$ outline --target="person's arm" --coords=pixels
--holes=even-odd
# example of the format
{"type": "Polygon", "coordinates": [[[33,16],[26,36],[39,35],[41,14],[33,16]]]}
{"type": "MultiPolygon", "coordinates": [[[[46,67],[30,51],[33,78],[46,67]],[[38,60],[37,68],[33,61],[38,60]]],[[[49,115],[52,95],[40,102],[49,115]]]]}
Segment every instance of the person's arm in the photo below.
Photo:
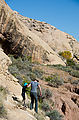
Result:
{"type": "Polygon", "coordinates": [[[31,85],[31,83],[26,86],[28,87],[32,86],[31,85]]]}
{"type": "Polygon", "coordinates": [[[38,85],[38,87],[40,91],[40,96],[42,96],[42,93],[40,85],[38,85]]]}

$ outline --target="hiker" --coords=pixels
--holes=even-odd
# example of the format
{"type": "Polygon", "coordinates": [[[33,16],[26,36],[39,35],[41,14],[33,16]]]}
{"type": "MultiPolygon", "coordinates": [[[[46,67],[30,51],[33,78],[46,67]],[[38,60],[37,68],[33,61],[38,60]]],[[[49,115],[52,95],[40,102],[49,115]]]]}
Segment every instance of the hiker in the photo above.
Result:
{"type": "Polygon", "coordinates": [[[37,81],[39,80],[36,79],[32,81],[31,82],[28,86],[29,88],[31,85],[31,90],[30,94],[31,100],[30,107],[31,111],[33,109],[34,99],[35,101],[35,112],[38,113],[38,103],[37,92],[37,88],[39,88],[40,92],[40,97],[42,94],[40,85],[37,81]]]}
{"type": "Polygon", "coordinates": [[[25,96],[26,89],[28,84],[26,83],[25,82],[22,88],[22,96],[23,100],[22,100],[24,103],[23,105],[25,106],[25,96]]]}

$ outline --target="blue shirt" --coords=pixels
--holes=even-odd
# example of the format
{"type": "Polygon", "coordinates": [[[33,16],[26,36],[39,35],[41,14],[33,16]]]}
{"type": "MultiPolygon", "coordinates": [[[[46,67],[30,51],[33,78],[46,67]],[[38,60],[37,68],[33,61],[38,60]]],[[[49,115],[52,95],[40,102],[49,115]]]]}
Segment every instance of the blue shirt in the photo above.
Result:
{"type": "Polygon", "coordinates": [[[30,85],[31,83],[31,92],[36,92],[37,94],[37,90],[39,83],[35,81],[31,81],[30,85]]]}

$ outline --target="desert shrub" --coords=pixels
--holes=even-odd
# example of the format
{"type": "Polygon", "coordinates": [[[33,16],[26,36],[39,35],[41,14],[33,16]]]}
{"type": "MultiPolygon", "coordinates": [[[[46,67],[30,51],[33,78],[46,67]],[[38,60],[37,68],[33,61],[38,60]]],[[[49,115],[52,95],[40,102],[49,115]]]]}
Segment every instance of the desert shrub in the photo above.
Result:
{"type": "MultiPolygon", "coordinates": [[[[72,81],[72,77],[70,76],[68,77],[67,78],[69,83],[73,82],[72,81]]],[[[67,83],[67,81],[64,82],[67,83]]]]}
{"type": "Polygon", "coordinates": [[[40,69],[39,68],[35,68],[35,70],[34,68],[32,72],[37,76],[37,77],[41,79],[44,72],[40,69]]]}
{"type": "Polygon", "coordinates": [[[19,74],[19,70],[16,65],[13,65],[9,67],[9,72],[15,77],[19,74]]]}
{"type": "Polygon", "coordinates": [[[30,75],[31,80],[33,80],[37,77],[36,76],[34,73],[30,72],[29,77],[30,75]]]}
{"type": "Polygon", "coordinates": [[[76,70],[79,70],[79,64],[74,65],[76,66],[76,70]]]}
{"type": "Polygon", "coordinates": [[[72,71],[72,67],[71,69],[68,65],[68,67],[65,67],[63,70],[63,71],[71,73],[70,72],[72,71]]]}
{"type": "Polygon", "coordinates": [[[44,99],[48,99],[49,100],[52,96],[52,92],[48,89],[41,88],[42,92],[42,96],[40,98],[40,93],[38,89],[38,96],[39,102],[41,102],[42,103],[44,99]]]}
{"type": "Polygon", "coordinates": [[[72,68],[69,66],[64,66],[59,64],[57,65],[52,65],[52,67],[62,70],[67,72],[71,72],[72,68]]]}
{"type": "Polygon", "coordinates": [[[50,111],[50,107],[47,101],[43,101],[41,105],[41,109],[46,112],[46,111],[50,111]]]}
{"type": "Polygon", "coordinates": [[[76,64],[71,67],[75,70],[79,70],[79,64],[76,64]]]}
{"type": "Polygon", "coordinates": [[[34,80],[36,77],[41,78],[43,74],[43,71],[40,69],[33,69],[32,71],[32,66],[35,64],[31,62],[31,57],[30,56],[26,56],[15,58],[15,56],[11,55],[9,55],[10,59],[11,57],[12,63],[9,67],[9,71],[13,76],[14,74],[14,78],[15,76],[18,80],[19,78],[19,83],[21,84],[23,80],[23,76],[25,76],[25,78],[27,78],[29,80],[34,80]]]}
{"type": "Polygon", "coordinates": [[[46,88],[45,94],[45,98],[48,99],[51,97],[52,97],[52,93],[51,90],[47,89],[46,88]]]}
{"type": "Polygon", "coordinates": [[[53,87],[60,87],[58,86],[63,85],[64,81],[58,74],[54,74],[54,75],[49,76],[45,78],[45,81],[48,81],[48,85],[52,86],[53,87]]]}
{"type": "Polygon", "coordinates": [[[52,77],[53,76],[49,76],[45,78],[45,82],[46,80],[47,82],[51,81],[52,77]]]}
{"type": "Polygon", "coordinates": [[[78,85],[79,85],[79,79],[77,80],[75,80],[71,82],[71,84],[78,85]]]}
{"type": "Polygon", "coordinates": [[[57,110],[51,110],[51,111],[46,113],[47,116],[50,117],[50,120],[62,120],[63,116],[61,115],[60,114],[57,110]]]}
{"type": "Polygon", "coordinates": [[[23,80],[24,80],[23,77],[28,78],[28,80],[31,80],[30,75],[30,74],[32,71],[32,64],[29,59],[31,59],[26,56],[21,57],[23,58],[20,57],[16,58],[12,55],[9,55],[9,56],[11,59],[12,60],[12,64],[9,66],[9,70],[12,75],[14,75],[15,78],[16,76],[17,80],[18,78],[21,85],[23,80]]]}
{"type": "Polygon", "coordinates": [[[66,65],[69,66],[74,66],[75,65],[75,61],[74,63],[73,59],[67,59],[66,61],[66,65]]]}
{"type": "Polygon", "coordinates": [[[28,61],[32,62],[32,56],[27,56],[28,61]]]}
{"type": "MultiPolygon", "coordinates": [[[[53,65],[49,66],[51,67],[62,70],[67,72],[71,75],[75,77],[79,78],[79,70],[78,72],[79,68],[79,64],[75,63],[72,64],[72,63],[73,62],[70,63],[71,60],[69,60],[69,64],[70,64],[72,65],[68,66],[63,66],[59,64],[60,65],[53,65]]],[[[49,77],[49,79],[50,79],[50,78],[49,77]]]]}
{"type": "Polygon", "coordinates": [[[54,67],[59,69],[63,69],[63,67],[66,67],[60,64],[56,64],[58,65],[51,65],[51,67],[54,67]]]}
{"type": "Polygon", "coordinates": [[[32,18],[29,19],[32,21],[32,18]]]}
{"type": "Polygon", "coordinates": [[[70,51],[62,51],[64,52],[59,52],[59,55],[66,59],[71,59],[72,57],[72,56],[70,51]]]}
{"type": "MultiPolygon", "coordinates": [[[[23,85],[25,82],[30,83],[32,79],[33,81],[34,77],[34,74],[32,72],[32,68],[31,57],[30,56],[26,56],[15,58],[16,57],[12,55],[8,56],[10,57],[12,61],[12,65],[10,67],[9,65],[9,70],[12,75],[14,75],[14,77],[16,77],[19,81],[19,82],[23,87],[23,85]]],[[[30,90],[31,88],[30,87],[26,89],[26,92],[29,97],[30,95],[30,90]]]]}
{"type": "Polygon", "coordinates": [[[71,75],[75,77],[79,78],[79,73],[78,68],[79,70],[79,65],[78,63],[78,67],[76,63],[74,66],[68,66],[56,65],[51,66],[54,67],[58,69],[60,69],[67,72],[71,75]]]}
{"type": "Polygon", "coordinates": [[[75,77],[79,78],[79,71],[75,70],[71,70],[73,71],[69,72],[69,74],[75,77]]]}

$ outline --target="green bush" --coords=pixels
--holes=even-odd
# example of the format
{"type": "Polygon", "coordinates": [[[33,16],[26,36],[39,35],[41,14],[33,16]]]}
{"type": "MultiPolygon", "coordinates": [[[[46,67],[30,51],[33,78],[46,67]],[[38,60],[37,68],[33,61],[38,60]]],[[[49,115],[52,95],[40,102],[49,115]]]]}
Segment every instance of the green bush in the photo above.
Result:
{"type": "Polygon", "coordinates": [[[51,65],[51,67],[54,67],[58,69],[62,69],[66,66],[60,65],[62,64],[58,64],[56,65],[51,65]]]}
{"type": "MultiPolygon", "coordinates": [[[[79,70],[78,72],[79,68],[79,64],[74,63],[76,64],[74,65],[68,66],[56,65],[54,65],[50,66],[58,69],[60,69],[67,72],[71,75],[75,77],[79,78],[79,70]]],[[[50,76],[49,79],[51,79],[50,76]]],[[[49,80],[48,79],[48,81],[49,81],[49,80]]]]}
{"type": "Polygon", "coordinates": [[[37,77],[41,79],[44,72],[40,69],[39,68],[35,68],[35,70],[34,68],[32,72],[37,76],[37,77]]]}
{"type": "Polygon", "coordinates": [[[52,91],[51,91],[48,89],[46,89],[45,94],[45,98],[48,99],[51,97],[52,97],[52,91]]]}
{"type": "Polygon", "coordinates": [[[71,70],[73,71],[69,72],[70,74],[71,75],[75,77],[79,78],[79,71],[75,70],[71,70]]]}
{"type": "Polygon", "coordinates": [[[9,71],[15,78],[18,74],[19,76],[19,70],[16,65],[11,65],[9,68],[9,71]]]}
{"type": "Polygon", "coordinates": [[[71,67],[75,70],[79,70],[79,64],[76,64],[71,67]]]}
{"type": "Polygon", "coordinates": [[[30,73],[29,75],[31,79],[31,80],[35,80],[36,79],[36,75],[34,73],[30,73]]]}
{"type": "Polygon", "coordinates": [[[29,80],[34,80],[36,77],[41,78],[43,74],[43,71],[40,69],[33,69],[32,71],[32,66],[35,64],[31,62],[31,56],[26,56],[15,58],[15,56],[11,55],[9,55],[10,59],[11,57],[12,63],[9,67],[9,71],[12,75],[18,79],[19,79],[19,83],[21,84],[23,80],[23,76],[25,76],[25,78],[27,78],[29,80]]]}
{"type": "Polygon", "coordinates": [[[79,79],[77,80],[75,80],[71,82],[71,84],[78,85],[79,85],[79,79]]]}
{"type": "Polygon", "coordinates": [[[63,85],[64,81],[61,77],[56,74],[49,76],[46,78],[45,77],[45,81],[48,81],[48,85],[52,86],[53,87],[60,87],[58,86],[63,85]]]}
{"type": "Polygon", "coordinates": [[[47,116],[50,117],[50,120],[62,120],[63,116],[61,115],[60,114],[57,110],[53,110],[51,111],[46,113],[47,116]]]}
{"type": "Polygon", "coordinates": [[[52,80],[52,76],[49,76],[45,78],[46,79],[44,80],[48,82],[52,80]]]}
{"type": "Polygon", "coordinates": [[[54,66],[54,68],[62,70],[67,72],[71,72],[72,70],[73,69],[69,66],[63,66],[59,64],[60,65],[52,65],[53,68],[54,66]]]}
{"type": "Polygon", "coordinates": [[[67,59],[66,62],[67,66],[74,66],[75,64],[76,63],[72,60],[74,59],[67,59]]]}
{"type": "Polygon", "coordinates": [[[12,63],[9,67],[9,72],[13,75],[14,75],[15,78],[16,76],[17,80],[18,78],[21,85],[23,80],[24,80],[23,77],[28,78],[26,79],[31,80],[30,75],[32,71],[32,62],[31,64],[30,59],[29,61],[27,56],[23,56],[21,59],[21,57],[15,58],[15,56],[11,55],[9,55],[10,59],[11,57],[12,63]]]}
{"type": "Polygon", "coordinates": [[[52,96],[52,92],[48,89],[41,88],[42,92],[42,96],[40,98],[40,93],[38,89],[38,96],[39,102],[41,102],[42,103],[44,99],[48,99],[49,100],[52,96]]]}
{"type": "Polygon", "coordinates": [[[46,111],[50,111],[50,107],[48,103],[46,102],[48,101],[43,101],[41,105],[41,109],[45,111],[46,113],[46,111]]]}
{"type": "Polygon", "coordinates": [[[32,21],[32,18],[29,19],[32,21]]]}

